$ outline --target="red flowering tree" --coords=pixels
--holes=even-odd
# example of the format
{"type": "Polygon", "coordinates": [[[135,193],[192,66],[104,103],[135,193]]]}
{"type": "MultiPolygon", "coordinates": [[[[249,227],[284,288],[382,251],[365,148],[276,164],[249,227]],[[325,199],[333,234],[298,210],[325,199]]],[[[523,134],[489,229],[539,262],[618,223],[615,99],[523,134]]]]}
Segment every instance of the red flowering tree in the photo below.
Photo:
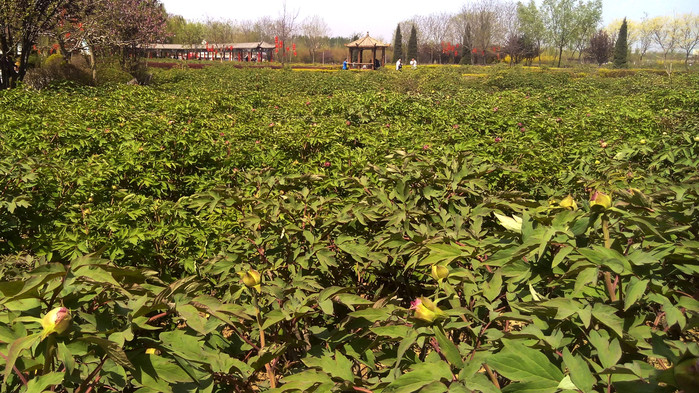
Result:
{"type": "Polygon", "coordinates": [[[125,66],[128,49],[134,50],[140,46],[163,41],[165,37],[167,15],[163,6],[158,0],[75,0],[70,6],[63,8],[54,35],[65,54],[75,50],[84,50],[90,55],[90,64],[94,78],[96,78],[97,53],[108,55],[118,53],[122,66],[125,66]]]}
{"type": "Polygon", "coordinates": [[[39,36],[43,32],[51,29],[56,22],[58,14],[63,7],[72,2],[72,0],[0,0],[0,88],[8,88],[14,86],[17,80],[22,80],[26,72],[29,55],[39,36]],[[15,71],[15,65],[18,61],[19,65],[15,71]]]}

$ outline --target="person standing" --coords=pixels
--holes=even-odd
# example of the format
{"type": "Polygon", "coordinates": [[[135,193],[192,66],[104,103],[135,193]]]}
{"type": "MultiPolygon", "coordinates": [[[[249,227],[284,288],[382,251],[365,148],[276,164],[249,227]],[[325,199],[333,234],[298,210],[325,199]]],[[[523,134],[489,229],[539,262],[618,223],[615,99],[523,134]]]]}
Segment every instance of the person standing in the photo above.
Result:
{"type": "Polygon", "coordinates": [[[397,71],[401,71],[402,69],[402,64],[401,59],[398,59],[396,63],[396,69],[397,71]]]}
{"type": "Polygon", "coordinates": [[[411,58],[410,64],[412,67],[412,69],[416,69],[417,67],[417,61],[413,58],[412,60],[411,58]]]}
{"type": "Polygon", "coordinates": [[[348,68],[348,62],[346,58],[342,64],[342,70],[347,70],[348,68]]]}

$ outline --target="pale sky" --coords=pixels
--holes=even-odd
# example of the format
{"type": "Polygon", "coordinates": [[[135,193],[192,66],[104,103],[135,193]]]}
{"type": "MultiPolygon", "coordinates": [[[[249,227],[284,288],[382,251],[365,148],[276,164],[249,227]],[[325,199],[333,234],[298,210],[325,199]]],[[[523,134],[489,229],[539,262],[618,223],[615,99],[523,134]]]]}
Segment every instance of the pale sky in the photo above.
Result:
{"type": "MultiPolygon", "coordinates": [[[[468,0],[378,0],[370,1],[342,0],[286,0],[288,12],[299,11],[298,22],[309,16],[317,15],[323,18],[330,28],[332,35],[349,37],[354,33],[364,34],[368,31],[375,38],[390,42],[398,22],[409,19],[414,16],[445,12],[450,13],[457,13],[468,0]]],[[[247,20],[256,20],[265,15],[276,19],[281,13],[283,0],[161,0],[168,13],[181,15],[190,20],[204,20],[208,18],[240,21],[247,20]]],[[[649,17],[687,13],[699,13],[699,0],[603,0],[603,20],[604,26],[615,19],[627,18],[633,20],[641,20],[646,13],[649,17]]],[[[539,5],[542,0],[535,0],[539,5]]]]}

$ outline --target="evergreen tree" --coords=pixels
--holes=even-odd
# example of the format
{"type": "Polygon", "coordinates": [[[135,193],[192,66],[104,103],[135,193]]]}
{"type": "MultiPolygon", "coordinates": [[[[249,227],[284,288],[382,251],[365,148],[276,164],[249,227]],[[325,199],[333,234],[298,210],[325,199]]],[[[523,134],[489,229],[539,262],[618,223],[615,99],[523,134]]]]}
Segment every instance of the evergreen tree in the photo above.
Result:
{"type": "Polygon", "coordinates": [[[414,23],[411,29],[410,38],[409,36],[408,44],[406,60],[411,59],[417,59],[418,55],[418,49],[417,34],[416,29],[414,23]]]}
{"type": "Polygon", "coordinates": [[[627,22],[625,17],[620,28],[617,40],[615,44],[614,53],[614,68],[628,68],[627,55],[628,51],[627,32],[627,22]]]}
{"type": "Polygon", "coordinates": [[[393,61],[394,63],[398,61],[400,59],[402,59],[402,36],[400,28],[400,25],[398,25],[395,33],[394,44],[393,61]]]}

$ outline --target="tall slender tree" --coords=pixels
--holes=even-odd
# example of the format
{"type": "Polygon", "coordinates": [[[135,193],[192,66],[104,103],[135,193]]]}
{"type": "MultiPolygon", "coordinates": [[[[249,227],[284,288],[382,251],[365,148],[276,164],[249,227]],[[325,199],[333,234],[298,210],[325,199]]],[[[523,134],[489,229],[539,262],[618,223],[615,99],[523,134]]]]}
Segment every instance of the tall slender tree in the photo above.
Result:
{"type": "Polygon", "coordinates": [[[402,36],[399,24],[396,29],[396,30],[394,38],[394,43],[393,62],[397,62],[398,60],[402,58],[402,36]]]}
{"type": "Polygon", "coordinates": [[[628,52],[628,30],[626,18],[624,18],[621,26],[619,32],[615,45],[614,50],[614,68],[628,68],[627,54],[628,52]]]}
{"type": "Polygon", "coordinates": [[[411,30],[410,36],[408,42],[407,54],[406,59],[412,59],[418,57],[418,50],[417,31],[415,26],[413,23],[411,30]]]}

